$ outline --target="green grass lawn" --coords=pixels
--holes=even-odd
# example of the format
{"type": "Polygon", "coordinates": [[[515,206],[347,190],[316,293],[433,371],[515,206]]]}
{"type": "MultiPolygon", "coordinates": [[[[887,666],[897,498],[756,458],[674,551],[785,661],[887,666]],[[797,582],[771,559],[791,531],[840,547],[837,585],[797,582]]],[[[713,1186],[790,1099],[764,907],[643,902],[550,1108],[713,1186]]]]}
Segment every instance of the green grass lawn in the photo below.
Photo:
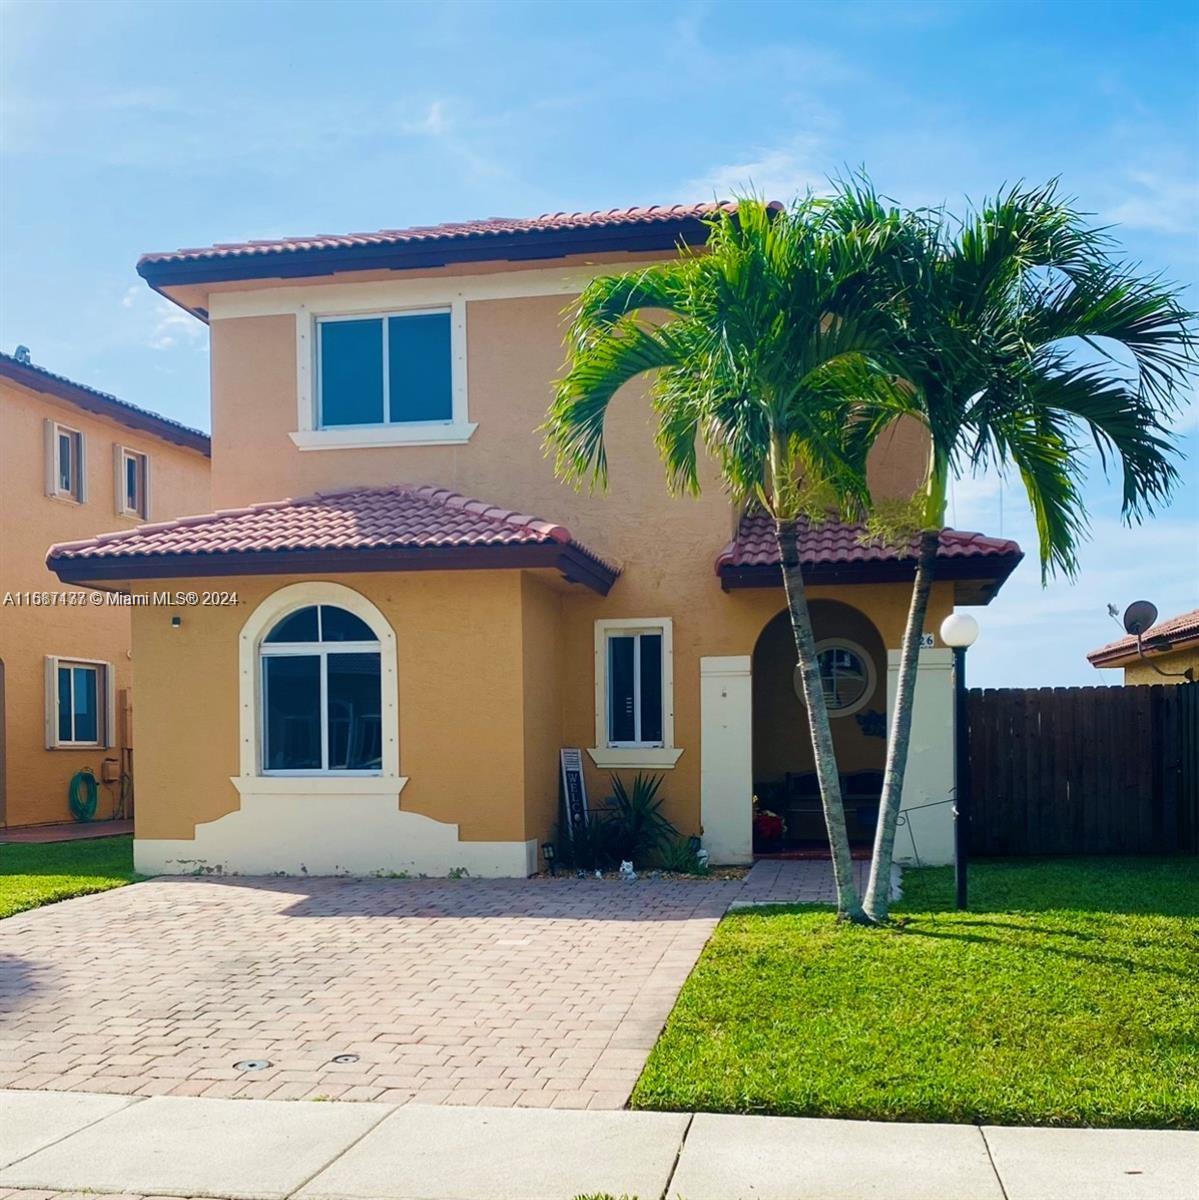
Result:
{"type": "Polygon", "coordinates": [[[905,898],[895,913],[903,928],[873,930],[837,925],[828,910],[797,908],[740,911],[726,916],[690,977],[632,1096],[634,1108],[766,1113],[889,1120],[1064,1125],[1199,1127],[1199,859],[1081,859],[978,863],[971,871],[971,912],[953,912],[950,868],[911,870],[904,875],[905,898]]]}
{"type": "Polygon", "coordinates": [[[124,836],[81,841],[44,844],[0,844],[0,918],[58,900],[121,886],[135,879],[132,857],[132,837],[124,836]]]}

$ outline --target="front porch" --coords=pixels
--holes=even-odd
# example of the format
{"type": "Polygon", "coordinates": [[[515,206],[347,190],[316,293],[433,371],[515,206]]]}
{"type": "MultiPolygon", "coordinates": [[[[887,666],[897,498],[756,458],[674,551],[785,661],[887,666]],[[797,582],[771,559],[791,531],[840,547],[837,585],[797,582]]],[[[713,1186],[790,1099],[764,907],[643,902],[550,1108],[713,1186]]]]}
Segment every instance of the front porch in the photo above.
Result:
{"type": "MultiPolygon", "coordinates": [[[[704,836],[715,861],[824,857],[829,849],[789,613],[785,607],[777,543],[772,525],[762,513],[743,516],[736,535],[717,559],[717,573],[737,612],[739,626],[753,638],[749,653],[701,658],[701,801],[704,836]]],[[[799,545],[853,856],[868,858],[877,823],[891,716],[894,707],[900,652],[914,573],[914,554],[871,543],[863,528],[832,521],[804,528],[799,545]]],[[[954,720],[952,654],[935,632],[956,605],[987,604],[1022,558],[1016,543],[947,529],[942,534],[919,660],[911,741],[896,846],[896,861],[927,865],[951,862],[953,857],[952,754],[954,720]]]]}

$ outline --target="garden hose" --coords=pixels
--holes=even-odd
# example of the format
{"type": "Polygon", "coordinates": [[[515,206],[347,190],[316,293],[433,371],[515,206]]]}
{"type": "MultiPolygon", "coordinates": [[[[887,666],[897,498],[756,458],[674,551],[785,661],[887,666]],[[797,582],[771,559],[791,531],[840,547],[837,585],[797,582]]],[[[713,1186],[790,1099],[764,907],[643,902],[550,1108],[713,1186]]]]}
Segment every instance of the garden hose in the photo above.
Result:
{"type": "Polygon", "coordinates": [[[84,768],[76,773],[70,780],[68,795],[70,809],[76,821],[83,822],[91,821],[95,816],[98,800],[98,787],[96,778],[91,768],[84,768]]]}

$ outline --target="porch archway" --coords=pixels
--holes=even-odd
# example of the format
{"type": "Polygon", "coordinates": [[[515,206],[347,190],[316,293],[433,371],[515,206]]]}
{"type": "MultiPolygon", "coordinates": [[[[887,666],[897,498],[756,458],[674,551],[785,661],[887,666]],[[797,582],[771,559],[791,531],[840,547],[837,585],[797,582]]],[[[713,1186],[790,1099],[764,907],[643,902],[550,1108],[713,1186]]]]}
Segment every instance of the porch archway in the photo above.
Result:
{"type": "MultiPolygon", "coordinates": [[[[788,611],[784,608],[764,626],[755,645],[752,661],[753,701],[753,780],[759,808],[781,816],[786,830],[778,837],[761,836],[772,823],[762,822],[754,843],[756,853],[822,852],[828,848],[805,706],[796,679],[797,659],[788,611]]],[[[830,710],[834,747],[841,776],[851,841],[865,845],[872,840],[886,751],[887,655],[884,640],[869,616],[842,601],[816,599],[809,602],[830,710]]]]}

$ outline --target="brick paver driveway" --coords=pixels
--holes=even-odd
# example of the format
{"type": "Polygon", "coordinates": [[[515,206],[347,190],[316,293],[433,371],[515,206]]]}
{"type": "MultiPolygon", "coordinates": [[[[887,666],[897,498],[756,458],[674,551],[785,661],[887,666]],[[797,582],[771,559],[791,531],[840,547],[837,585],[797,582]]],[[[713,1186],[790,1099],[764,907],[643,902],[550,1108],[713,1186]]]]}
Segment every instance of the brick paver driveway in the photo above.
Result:
{"type": "MultiPolygon", "coordinates": [[[[716,923],[731,903],[833,899],[829,864],[761,862],[744,881],[461,880],[231,879],[166,878],[55,904],[0,921],[0,1087],[90,1090],[116,1093],[348,1099],[569,1107],[621,1107],[625,1101],[689,971],[716,923]],[[251,1059],[270,1063],[259,1071],[234,1067],[251,1059]]],[[[867,864],[857,863],[860,887],[867,864]]]]}
{"type": "Polygon", "coordinates": [[[429,881],[165,878],[41,908],[0,922],[0,1086],[153,1094],[351,1099],[572,1107],[623,1106],[677,993],[713,927],[730,902],[756,889],[735,881],[429,881]],[[260,1071],[234,1067],[248,1059],[270,1062],[260,1071]]]}

